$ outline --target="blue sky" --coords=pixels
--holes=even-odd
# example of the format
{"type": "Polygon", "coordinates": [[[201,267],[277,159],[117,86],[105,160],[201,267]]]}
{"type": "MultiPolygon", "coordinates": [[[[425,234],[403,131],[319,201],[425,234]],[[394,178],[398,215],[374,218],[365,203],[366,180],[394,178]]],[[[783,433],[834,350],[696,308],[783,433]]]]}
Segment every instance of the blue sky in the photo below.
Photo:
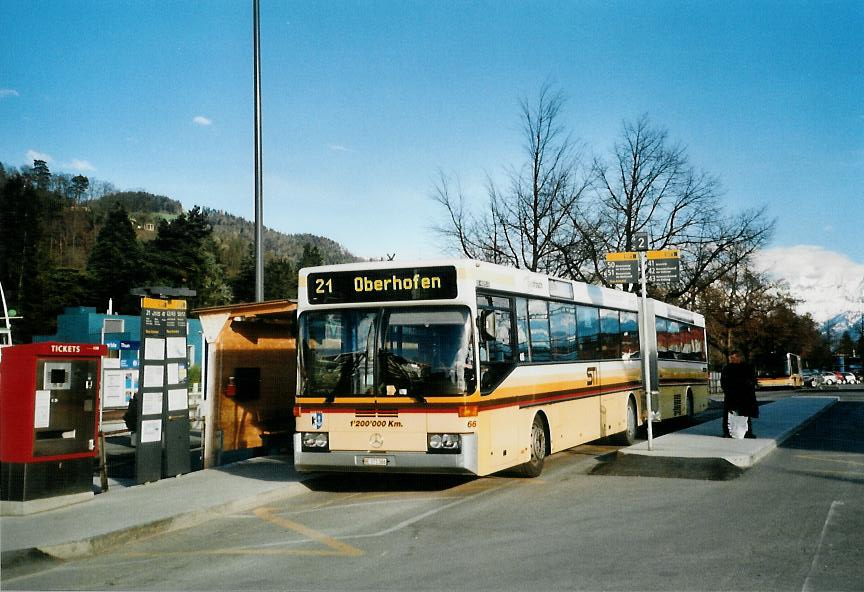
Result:
{"type": "MultiPolygon", "coordinates": [[[[308,232],[331,237],[359,256],[376,257],[395,252],[400,259],[429,258],[443,253],[430,229],[444,214],[429,198],[438,170],[458,176],[468,194],[483,202],[486,176],[503,181],[508,167],[522,162],[519,101],[534,96],[547,81],[568,96],[562,123],[595,154],[608,154],[624,122],[646,114],[686,148],[693,164],[721,178],[726,206],[733,210],[765,204],[778,222],[773,248],[813,245],[859,264],[864,263],[864,6],[863,2],[591,1],[547,2],[377,1],[301,2],[261,0],[262,40],[265,224],[286,233],[308,232]]],[[[0,0],[0,162],[20,166],[43,154],[54,172],[82,173],[127,189],[140,189],[253,218],[251,0],[166,1],[0,0]]]]}

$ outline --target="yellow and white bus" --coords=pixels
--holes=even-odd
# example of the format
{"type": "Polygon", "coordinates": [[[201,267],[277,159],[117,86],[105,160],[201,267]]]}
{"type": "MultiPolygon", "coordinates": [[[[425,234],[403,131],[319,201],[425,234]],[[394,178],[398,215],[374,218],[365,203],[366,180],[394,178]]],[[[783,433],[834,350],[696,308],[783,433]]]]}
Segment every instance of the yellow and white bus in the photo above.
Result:
{"type": "Polygon", "coordinates": [[[799,355],[786,352],[782,353],[772,352],[755,356],[754,364],[757,377],[757,388],[761,389],[784,388],[803,388],[803,378],[801,360],[799,355]]]}
{"type": "Polygon", "coordinates": [[[308,268],[300,271],[298,309],[298,388],[295,405],[296,430],[294,445],[295,468],[300,471],[356,471],[488,474],[515,467],[528,476],[540,475],[546,455],[614,434],[624,443],[633,443],[638,426],[648,420],[640,359],[647,351],[655,393],[651,397],[656,419],[696,414],[708,407],[708,379],[704,320],[700,314],[648,299],[645,331],[640,332],[636,295],[473,260],[446,260],[425,263],[371,262],[308,268]]]}

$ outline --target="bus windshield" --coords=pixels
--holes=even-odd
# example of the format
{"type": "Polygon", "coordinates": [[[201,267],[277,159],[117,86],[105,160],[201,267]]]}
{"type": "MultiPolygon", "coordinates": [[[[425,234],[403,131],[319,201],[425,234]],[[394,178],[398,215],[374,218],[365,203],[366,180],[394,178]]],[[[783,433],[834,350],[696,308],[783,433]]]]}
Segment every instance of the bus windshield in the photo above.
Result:
{"type": "Polygon", "coordinates": [[[788,354],[776,353],[773,352],[768,354],[757,355],[755,359],[755,366],[758,378],[773,378],[790,376],[790,373],[798,372],[798,368],[790,368],[790,358],[794,359],[798,356],[793,357],[788,354]]]}
{"type": "Polygon", "coordinates": [[[331,400],[337,397],[354,396],[410,396],[422,401],[429,396],[461,395],[474,390],[474,376],[469,310],[461,307],[429,307],[431,308],[353,309],[306,312],[300,319],[300,356],[301,394],[308,396],[324,396],[331,400]]]}

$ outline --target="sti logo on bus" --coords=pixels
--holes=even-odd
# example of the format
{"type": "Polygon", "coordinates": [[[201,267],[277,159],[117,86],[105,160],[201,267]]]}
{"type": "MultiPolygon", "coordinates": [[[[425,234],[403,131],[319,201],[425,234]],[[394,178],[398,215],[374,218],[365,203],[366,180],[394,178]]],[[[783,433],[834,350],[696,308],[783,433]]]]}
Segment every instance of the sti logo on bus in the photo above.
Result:
{"type": "Polygon", "coordinates": [[[348,303],[394,301],[431,300],[451,299],[457,296],[456,269],[452,266],[434,267],[387,269],[377,269],[310,273],[307,280],[307,291],[309,302],[313,304],[348,303]]]}

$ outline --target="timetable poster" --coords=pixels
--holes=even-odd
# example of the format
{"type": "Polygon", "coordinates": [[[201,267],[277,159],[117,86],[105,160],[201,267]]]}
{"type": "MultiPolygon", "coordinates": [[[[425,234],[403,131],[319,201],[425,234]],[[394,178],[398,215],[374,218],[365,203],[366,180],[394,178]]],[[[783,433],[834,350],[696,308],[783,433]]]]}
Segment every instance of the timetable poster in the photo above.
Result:
{"type": "Polygon", "coordinates": [[[187,329],[186,300],[143,297],[141,314],[142,357],[139,369],[138,432],[142,437],[136,450],[136,481],[144,483],[184,473],[190,472],[188,397],[186,381],[187,371],[186,343],[187,329]]]}

